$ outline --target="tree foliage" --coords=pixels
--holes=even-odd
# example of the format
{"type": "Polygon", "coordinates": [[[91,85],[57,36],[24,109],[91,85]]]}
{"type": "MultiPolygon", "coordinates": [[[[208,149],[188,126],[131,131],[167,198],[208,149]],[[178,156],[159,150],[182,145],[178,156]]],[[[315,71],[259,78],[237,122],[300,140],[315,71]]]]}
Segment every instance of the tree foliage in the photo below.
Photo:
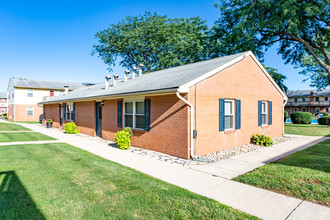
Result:
{"type": "Polygon", "coordinates": [[[287,86],[285,84],[284,86],[284,81],[287,77],[279,73],[278,74],[278,70],[270,67],[266,67],[267,72],[269,73],[274,80],[282,90],[283,92],[287,92],[288,90],[287,86]]]}
{"type": "Polygon", "coordinates": [[[213,51],[213,56],[217,56],[217,54],[230,54],[248,50],[252,50],[261,60],[265,51],[271,46],[278,42],[279,46],[278,52],[286,62],[304,68],[303,74],[310,76],[312,80],[312,85],[322,88],[330,84],[330,48],[329,44],[330,34],[330,0],[227,0],[223,0],[215,6],[221,10],[221,16],[212,30],[212,42],[217,46],[215,51],[213,51]]]}
{"type": "Polygon", "coordinates": [[[188,18],[172,19],[165,16],[161,16],[147,12],[143,15],[132,17],[128,17],[116,24],[111,24],[110,27],[97,33],[95,37],[99,40],[99,44],[94,46],[93,54],[97,53],[110,68],[114,66],[117,58],[121,59],[119,65],[129,69],[142,63],[144,64],[147,71],[153,71],[203,60],[207,57],[208,39],[208,28],[204,20],[198,17],[188,18]]]}

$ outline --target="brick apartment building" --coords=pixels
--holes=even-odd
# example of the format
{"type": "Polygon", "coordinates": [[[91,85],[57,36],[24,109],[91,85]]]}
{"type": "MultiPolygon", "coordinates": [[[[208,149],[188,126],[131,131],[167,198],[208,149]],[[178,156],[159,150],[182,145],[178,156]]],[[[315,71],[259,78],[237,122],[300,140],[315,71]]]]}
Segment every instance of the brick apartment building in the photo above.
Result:
{"type": "Polygon", "coordinates": [[[133,131],[132,145],[185,158],[203,155],[213,152],[250,143],[251,134],[261,133],[274,137],[283,136],[283,121],[284,101],[286,96],[251,52],[245,52],[232,55],[143,74],[133,72],[133,76],[119,80],[114,77],[109,81],[107,76],[105,83],[99,84],[86,88],[80,88],[63,96],[55,97],[40,103],[44,107],[45,119],[52,119],[54,127],[62,127],[66,122],[74,121],[83,134],[96,135],[109,140],[114,140],[115,133],[125,127],[131,127],[133,131]]]}
{"type": "Polygon", "coordinates": [[[65,94],[65,85],[68,91],[71,91],[78,88],[85,87],[86,85],[82,83],[68,82],[61,82],[40,80],[36,80],[21,78],[15,78],[10,78],[7,90],[8,98],[8,120],[15,121],[38,121],[42,119],[43,113],[43,108],[36,104],[53,96],[59,96],[65,94]]]}
{"type": "Polygon", "coordinates": [[[285,106],[285,111],[288,111],[289,114],[300,111],[305,112],[310,112],[314,114],[318,112],[329,112],[330,108],[330,89],[326,89],[326,90],[319,91],[315,90],[305,90],[291,91],[287,92],[288,101],[286,105],[285,106]]]}
{"type": "Polygon", "coordinates": [[[5,92],[0,92],[0,115],[5,114],[3,113],[7,113],[7,109],[8,105],[7,100],[7,93],[5,92]]]}

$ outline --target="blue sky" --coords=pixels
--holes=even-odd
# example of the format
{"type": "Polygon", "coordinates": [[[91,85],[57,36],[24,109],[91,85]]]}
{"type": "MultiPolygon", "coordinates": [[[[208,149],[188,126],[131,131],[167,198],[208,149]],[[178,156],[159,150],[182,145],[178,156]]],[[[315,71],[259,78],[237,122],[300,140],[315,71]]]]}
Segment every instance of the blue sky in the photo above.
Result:
{"type": "MultiPolygon", "coordinates": [[[[133,16],[142,14],[146,11],[156,12],[161,15],[167,15],[171,17],[189,17],[198,16],[206,20],[210,28],[219,17],[219,10],[214,7],[215,0],[172,0],[160,1],[154,0],[126,1],[59,1],[30,1],[0,0],[0,91],[6,91],[10,76],[36,79],[87,82],[102,82],[107,71],[107,65],[95,55],[91,57],[92,46],[98,43],[94,36],[98,31],[107,28],[109,24],[116,23],[127,16],[133,16]]],[[[309,82],[301,82],[305,77],[298,74],[299,69],[294,69],[292,65],[285,65],[280,55],[277,55],[276,48],[272,46],[265,56],[265,65],[277,69],[288,78],[285,82],[290,90],[309,89],[309,82]]],[[[124,69],[118,66],[113,69],[121,76],[124,69]]]]}

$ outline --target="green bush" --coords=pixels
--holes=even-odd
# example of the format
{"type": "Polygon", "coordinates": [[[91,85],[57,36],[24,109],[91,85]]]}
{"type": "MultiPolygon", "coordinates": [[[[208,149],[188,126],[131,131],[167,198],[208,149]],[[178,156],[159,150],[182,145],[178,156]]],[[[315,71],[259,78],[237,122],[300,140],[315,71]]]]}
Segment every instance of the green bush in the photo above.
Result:
{"type": "Polygon", "coordinates": [[[124,130],[122,131],[125,131],[129,133],[130,137],[133,137],[133,133],[131,129],[132,128],[126,127],[122,129],[124,130]]]}
{"type": "Polygon", "coordinates": [[[330,114],[327,112],[319,112],[315,113],[315,116],[318,116],[319,114],[323,114],[323,116],[328,116],[330,114]]]}
{"type": "Polygon", "coordinates": [[[318,119],[319,124],[322,125],[330,125],[330,115],[326,115],[328,116],[323,116],[323,117],[318,119]]]}
{"type": "Polygon", "coordinates": [[[313,117],[312,113],[308,112],[295,112],[290,115],[290,119],[291,118],[293,124],[310,124],[312,121],[313,117]]]}
{"type": "Polygon", "coordinates": [[[48,123],[52,123],[54,121],[51,119],[47,119],[46,123],[47,122],[48,123]]]}
{"type": "Polygon", "coordinates": [[[271,137],[264,135],[258,134],[254,134],[256,135],[252,135],[251,142],[251,143],[262,146],[266,146],[268,147],[272,145],[274,143],[272,139],[271,138],[271,137]]]}
{"type": "Polygon", "coordinates": [[[118,131],[115,135],[115,140],[118,147],[119,148],[125,150],[125,149],[129,149],[130,144],[131,142],[130,138],[130,134],[126,131],[122,130],[123,131],[118,131]]]}
{"type": "Polygon", "coordinates": [[[64,130],[65,130],[67,134],[79,134],[80,132],[80,130],[78,130],[76,124],[73,122],[68,122],[70,123],[66,123],[64,126],[64,130]]]}
{"type": "Polygon", "coordinates": [[[7,116],[7,113],[3,113],[2,116],[7,116]]]}
{"type": "Polygon", "coordinates": [[[289,115],[287,111],[284,111],[284,117],[287,118],[289,117],[289,115]]]}

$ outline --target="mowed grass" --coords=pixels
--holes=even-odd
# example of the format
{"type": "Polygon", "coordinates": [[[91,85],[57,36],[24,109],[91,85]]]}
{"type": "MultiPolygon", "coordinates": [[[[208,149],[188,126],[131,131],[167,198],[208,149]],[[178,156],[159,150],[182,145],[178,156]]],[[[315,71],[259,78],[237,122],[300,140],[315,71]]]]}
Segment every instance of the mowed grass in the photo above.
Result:
{"type": "Polygon", "coordinates": [[[11,142],[30,141],[37,141],[52,140],[56,140],[56,139],[40,133],[36,132],[0,132],[0,143],[7,142],[11,142]]]}
{"type": "Polygon", "coordinates": [[[293,154],[285,158],[258,168],[251,172],[233,179],[236,181],[267,189],[287,195],[302,199],[304,199],[330,207],[330,140],[326,140],[311,147],[293,154]]]}
{"type": "Polygon", "coordinates": [[[285,124],[285,133],[288,134],[304,135],[311,136],[323,136],[330,137],[330,126],[328,125],[316,125],[308,124],[310,125],[300,124],[285,124]]]}
{"type": "Polygon", "coordinates": [[[14,123],[18,123],[33,124],[42,124],[42,122],[40,121],[11,121],[7,119],[6,121],[14,123]]]}
{"type": "Polygon", "coordinates": [[[8,123],[0,123],[0,131],[28,131],[31,130],[27,128],[20,125],[8,123]]]}
{"type": "Polygon", "coordinates": [[[102,158],[67,144],[52,144],[0,146],[0,219],[19,219],[28,217],[30,219],[256,219],[256,218],[219,203],[213,200],[200,196],[181,188],[164,182],[134,170],[102,158]]]}

